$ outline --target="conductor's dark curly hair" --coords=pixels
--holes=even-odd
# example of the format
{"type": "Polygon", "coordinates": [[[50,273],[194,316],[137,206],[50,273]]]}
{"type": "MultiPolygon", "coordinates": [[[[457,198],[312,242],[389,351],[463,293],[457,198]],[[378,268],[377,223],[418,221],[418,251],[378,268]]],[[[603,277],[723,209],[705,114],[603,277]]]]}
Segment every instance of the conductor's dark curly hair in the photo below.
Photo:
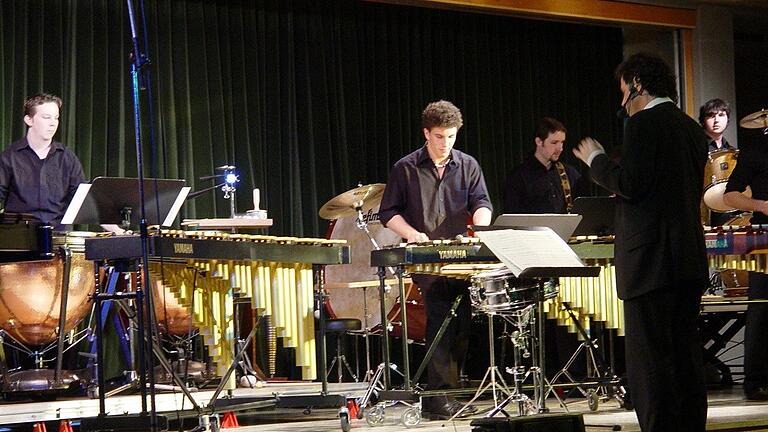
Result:
{"type": "Polygon", "coordinates": [[[621,79],[629,85],[636,81],[651,95],[659,97],[668,97],[676,103],[678,99],[677,84],[676,77],[669,66],[660,58],[654,55],[646,53],[638,53],[629,57],[617,67],[615,74],[617,79],[621,79]]]}

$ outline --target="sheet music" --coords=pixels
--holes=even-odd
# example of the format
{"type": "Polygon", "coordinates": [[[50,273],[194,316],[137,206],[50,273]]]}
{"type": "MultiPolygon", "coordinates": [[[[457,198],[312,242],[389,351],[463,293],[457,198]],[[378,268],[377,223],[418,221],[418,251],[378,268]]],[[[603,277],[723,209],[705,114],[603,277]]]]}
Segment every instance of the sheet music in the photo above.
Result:
{"type": "Polygon", "coordinates": [[[91,183],[81,183],[78,187],[65,213],[61,222],[62,225],[68,225],[72,224],[80,209],[91,187],[91,183]]]}
{"type": "Polygon", "coordinates": [[[540,228],[532,230],[517,230],[513,229],[475,232],[476,234],[491,251],[518,277],[526,269],[533,267],[585,267],[583,263],[568,245],[556,234],[550,228],[540,228]]]}
{"type": "Polygon", "coordinates": [[[184,186],[181,190],[161,226],[171,226],[173,223],[179,211],[187,196],[191,189],[191,187],[184,186]]]}

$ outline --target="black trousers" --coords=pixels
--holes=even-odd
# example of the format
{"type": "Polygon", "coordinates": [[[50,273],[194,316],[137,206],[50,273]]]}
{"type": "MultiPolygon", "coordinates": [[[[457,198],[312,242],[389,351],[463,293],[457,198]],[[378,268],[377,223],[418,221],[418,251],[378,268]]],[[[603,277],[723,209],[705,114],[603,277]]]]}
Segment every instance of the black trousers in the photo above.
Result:
{"type": "Polygon", "coordinates": [[[641,296],[624,301],[626,332],[625,341],[628,384],[641,429],[645,432],[674,431],[703,432],[706,424],[707,404],[703,367],[702,353],[697,325],[701,299],[701,289],[693,286],[676,285],[655,290],[641,296]]]}
{"type": "MultiPolygon", "coordinates": [[[[768,388],[768,343],[764,334],[768,329],[768,303],[758,303],[748,305],[746,316],[744,342],[744,370],[745,374],[744,383],[744,392],[753,392],[760,388],[768,388]]],[[[760,273],[749,272],[749,299],[768,299],[768,275],[760,273]]]]}
{"type": "Polygon", "coordinates": [[[412,279],[420,288],[423,296],[427,320],[425,336],[427,347],[431,346],[439,330],[453,303],[458,295],[464,295],[454,317],[437,346],[427,366],[429,390],[457,388],[460,369],[468,350],[471,327],[471,306],[469,297],[467,281],[441,277],[422,275],[413,275],[412,279]]]}

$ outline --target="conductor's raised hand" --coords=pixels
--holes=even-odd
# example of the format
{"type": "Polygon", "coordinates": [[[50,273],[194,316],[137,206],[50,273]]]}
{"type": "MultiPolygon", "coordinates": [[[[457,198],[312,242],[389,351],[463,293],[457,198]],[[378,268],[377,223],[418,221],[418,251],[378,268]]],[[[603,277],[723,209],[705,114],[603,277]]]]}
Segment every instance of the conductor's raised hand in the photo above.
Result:
{"type": "Polygon", "coordinates": [[[579,142],[577,146],[573,150],[573,152],[576,157],[581,160],[586,164],[588,164],[588,159],[591,154],[596,151],[604,152],[603,146],[596,140],[590,137],[586,137],[579,142]]]}

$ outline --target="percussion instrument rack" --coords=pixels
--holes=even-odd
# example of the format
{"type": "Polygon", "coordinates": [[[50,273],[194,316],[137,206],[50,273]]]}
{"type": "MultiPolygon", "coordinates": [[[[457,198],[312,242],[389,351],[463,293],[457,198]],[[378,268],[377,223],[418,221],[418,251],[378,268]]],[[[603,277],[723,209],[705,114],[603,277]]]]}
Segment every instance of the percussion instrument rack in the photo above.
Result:
{"type": "MultiPolygon", "coordinates": [[[[475,263],[498,262],[496,255],[485,245],[476,238],[465,238],[460,240],[436,240],[426,244],[402,244],[398,247],[394,247],[371,251],[371,267],[378,267],[381,312],[383,328],[388,328],[387,312],[384,307],[385,289],[385,276],[387,267],[394,267],[398,276],[399,294],[401,299],[407,298],[403,278],[407,267],[411,273],[419,273],[421,267],[431,270],[432,264],[475,263]]],[[[399,310],[402,325],[403,377],[403,391],[391,391],[389,339],[386,330],[382,336],[382,350],[384,359],[383,374],[384,383],[383,390],[379,394],[379,400],[394,400],[413,401],[415,398],[411,383],[408,344],[406,307],[399,310]]],[[[597,267],[569,268],[547,267],[530,267],[518,276],[522,278],[546,278],[564,276],[575,276],[588,277],[597,276],[601,270],[597,267]]],[[[537,386],[538,398],[537,402],[540,412],[546,412],[545,401],[545,380],[541,378],[537,386]]],[[[541,323],[544,316],[543,301],[538,301],[536,306],[537,322],[541,323]]],[[[544,377],[544,350],[541,349],[538,357],[541,377],[544,377]]],[[[543,346],[544,326],[538,324],[538,334],[539,346],[543,346]]],[[[429,357],[425,357],[423,364],[429,361],[429,357]]],[[[371,382],[371,386],[376,386],[377,382],[371,382]]]]}
{"type": "MultiPolygon", "coordinates": [[[[266,261],[311,264],[314,275],[315,298],[316,304],[322,304],[325,265],[346,264],[350,261],[350,248],[341,241],[224,233],[209,231],[181,231],[169,230],[147,237],[147,249],[150,260],[162,259],[168,262],[178,262],[214,260],[229,261],[266,261]]],[[[108,262],[137,261],[141,255],[141,239],[136,234],[85,239],[85,259],[96,261],[97,265],[108,262]]],[[[323,372],[321,394],[297,396],[276,395],[272,404],[280,408],[300,408],[313,407],[340,408],[342,427],[349,421],[345,398],[340,395],[329,395],[327,378],[323,372]]],[[[232,400],[222,404],[217,398],[244,352],[245,348],[238,352],[214,394],[208,406],[212,411],[225,407],[227,411],[232,410],[232,400]]],[[[325,318],[324,308],[320,307],[319,337],[321,342],[319,370],[324,371],[326,367],[325,318]]],[[[191,401],[195,409],[201,411],[186,389],[171,370],[167,370],[191,401]]],[[[117,293],[102,298],[97,286],[96,298],[105,300],[128,297],[131,293],[117,293]]],[[[246,347],[252,339],[256,329],[255,325],[245,342],[246,347]]],[[[264,401],[246,401],[242,403],[263,405],[264,401]]],[[[159,347],[154,347],[155,354],[160,355],[159,347]]],[[[103,379],[103,374],[99,372],[99,380],[103,379]]],[[[100,389],[105,384],[100,381],[100,389]]],[[[103,391],[98,394],[103,398],[103,391]]]]}
{"type": "MultiPolygon", "coordinates": [[[[382,327],[386,330],[389,326],[385,304],[385,276],[387,267],[394,267],[398,282],[399,295],[400,299],[406,299],[406,291],[403,276],[405,272],[405,266],[424,264],[439,264],[477,262],[498,262],[496,256],[485,246],[478,242],[457,244],[453,241],[436,241],[427,245],[408,245],[371,251],[371,267],[378,267],[382,327]]],[[[411,392],[411,382],[408,350],[407,319],[406,307],[400,307],[400,320],[402,324],[402,338],[404,390],[407,394],[411,392]]],[[[390,360],[390,346],[388,332],[384,331],[382,335],[382,349],[384,364],[383,372],[384,390],[388,391],[391,387],[390,360]]],[[[405,394],[406,399],[411,400],[412,396],[405,394]]],[[[424,364],[430,359],[425,358],[424,364]]]]}

